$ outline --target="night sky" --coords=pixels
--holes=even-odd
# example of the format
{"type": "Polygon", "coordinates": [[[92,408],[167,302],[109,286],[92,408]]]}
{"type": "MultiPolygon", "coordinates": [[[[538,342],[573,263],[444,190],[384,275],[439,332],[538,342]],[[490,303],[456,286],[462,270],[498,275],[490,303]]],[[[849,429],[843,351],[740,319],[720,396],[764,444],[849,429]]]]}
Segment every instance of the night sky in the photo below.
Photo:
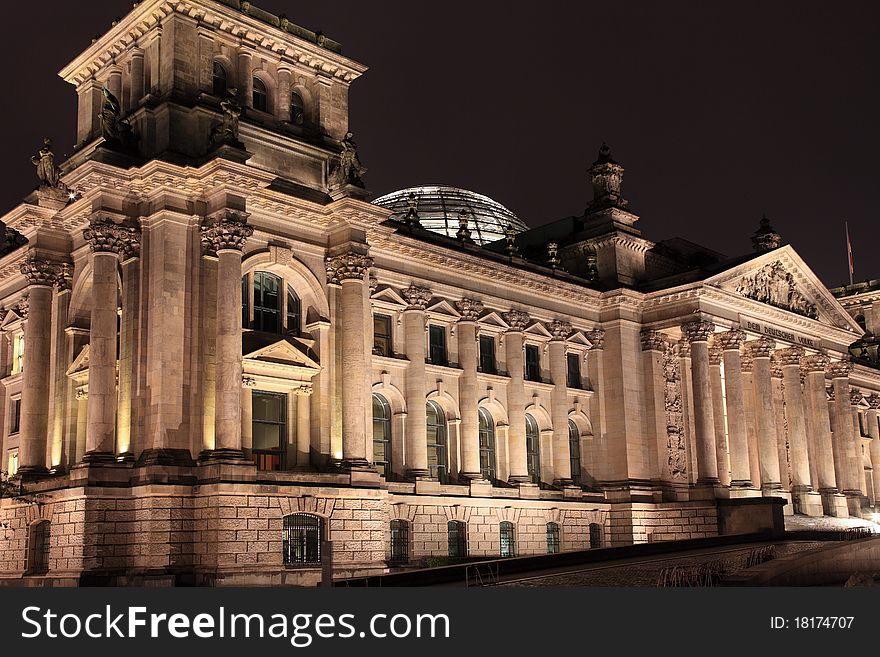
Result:
{"type": "MultiPolygon", "coordinates": [[[[876,249],[880,200],[880,2],[512,2],[447,0],[443,2],[322,0],[303,4],[292,0],[258,0],[253,4],[342,42],[345,55],[371,67],[351,88],[351,125],[367,171],[366,184],[377,195],[412,185],[434,183],[464,187],[493,197],[533,226],[583,211],[590,195],[586,171],[604,139],[626,169],[624,191],[646,237],[657,240],[678,235],[733,256],[751,250],[749,239],[763,212],[829,287],[847,280],[844,220],[848,220],[855,252],[856,280],[880,277],[876,249]]],[[[131,0],[74,2],[54,0],[4,5],[4,97],[0,110],[4,144],[0,201],[5,212],[37,185],[30,159],[46,134],[55,140],[56,157],[71,151],[75,136],[76,93],[56,73],[131,6],[131,0]]]]}

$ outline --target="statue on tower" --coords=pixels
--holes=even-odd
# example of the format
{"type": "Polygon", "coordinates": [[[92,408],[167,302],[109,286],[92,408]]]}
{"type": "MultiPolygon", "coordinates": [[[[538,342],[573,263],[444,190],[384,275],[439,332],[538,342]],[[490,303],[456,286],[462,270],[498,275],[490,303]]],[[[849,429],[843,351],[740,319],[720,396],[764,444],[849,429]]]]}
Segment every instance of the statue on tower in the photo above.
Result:
{"type": "Polygon", "coordinates": [[[227,96],[221,101],[220,106],[222,113],[222,122],[213,128],[211,136],[211,140],[214,145],[218,145],[227,144],[235,146],[240,146],[239,137],[239,122],[242,112],[242,108],[237,100],[237,88],[229,88],[227,91],[227,96]]]}
{"type": "Polygon", "coordinates": [[[621,190],[624,168],[611,157],[611,151],[607,144],[603,142],[597,159],[592,165],[589,170],[593,191],[593,198],[590,208],[592,210],[600,210],[609,207],[615,207],[621,209],[625,209],[629,203],[621,197],[621,190]]]}
{"type": "Polygon", "coordinates": [[[357,146],[353,139],[353,133],[348,131],[341,142],[342,151],[338,157],[338,161],[330,176],[332,187],[343,187],[349,185],[363,188],[364,184],[362,180],[362,176],[366,171],[359,159],[357,152],[357,146]]]}
{"type": "Polygon", "coordinates": [[[37,155],[31,157],[32,162],[36,168],[36,174],[40,181],[41,187],[61,188],[63,185],[60,180],[60,172],[54,163],[54,154],[52,148],[52,141],[46,136],[43,147],[39,151],[37,155]]]}
{"type": "Polygon", "coordinates": [[[126,148],[130,146],[134,138],[132,127],[129,123],[121,118],[121,102],[110,91],[107,87],[103,87],[102,91],[104,98],[100,113],[103,138],[110,144],[126,148]]]}

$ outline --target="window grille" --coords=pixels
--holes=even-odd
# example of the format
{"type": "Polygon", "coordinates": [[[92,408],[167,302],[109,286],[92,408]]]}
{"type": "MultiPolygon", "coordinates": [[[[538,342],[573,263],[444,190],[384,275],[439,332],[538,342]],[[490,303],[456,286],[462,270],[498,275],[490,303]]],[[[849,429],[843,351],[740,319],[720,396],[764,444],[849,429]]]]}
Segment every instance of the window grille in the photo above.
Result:
{"type": "Polygon", "coordinates": [[[283,563],[290,566],[319,565],[321,561],[321,543],[324,531],[324,519],[314,515],[301,513],[284,516],[282,534],[283,563]]]}

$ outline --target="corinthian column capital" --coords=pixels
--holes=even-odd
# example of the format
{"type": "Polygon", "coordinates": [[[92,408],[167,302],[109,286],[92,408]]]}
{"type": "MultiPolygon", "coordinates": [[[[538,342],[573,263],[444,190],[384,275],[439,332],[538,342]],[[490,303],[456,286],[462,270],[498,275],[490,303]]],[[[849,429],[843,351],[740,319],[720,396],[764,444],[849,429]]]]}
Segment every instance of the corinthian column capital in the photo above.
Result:
{"type": "Polygon", "coordinates": [[[345,280],[364,280],[373,264],[373,259],[365,254],[350,251],[343,254],[327,258],[325,265],[329,283],[338,284],[345,280]]]}
{"type": "Polygon", "coordinates": [[[432,293],[430,289],[413,285],[402,290],[401,293],[405,300],[407,301],[409,310],[425,310],[432,297],[432,293]]]}
{"type": "Polygon", "coordinates": [[[83,237],[89,244],[93,253],[112,253],[125,259],[138,256],[140,252],[140,230],[132,226],[118,224],[109,219],[98,219],[91,222],[89,227],[83,231],[83,237]]]}
{"type": "Polygon", "coordinates": [[[829,364],[826,370],[832,379],[841,378],[848,378],[853,368],[852,363],[848,361],[837,361],[829,364]]]}
{"type": "Polygon", "coordinates": [[[777,343],[769,337],[761,337],[757,339],[746,343],[746,347],[750,352],[753,358],[770,358],[777,343]]]}
{"type": "Polygon", "coordinates": [[[547,329],[552,335],[554,340],[564,340],[572,333],[572,326],[570,322],[557,320],[546,325],[547,329]]]}
{"type": "Polygon", "coordinates": [[[715,328],[713,323],[703,320],[696,320],[682,324],[682,333],[689,343],[700,342],[707,342],[709,338],[713,333],[715,328]]]}
{"type": "Polygon", "coordinates": [[[46,260],[33,257],[28,257],[20,266],[20,272],[25,276],[28,286],[35,285],[51,287],[54,283],[59,268],[59,264],[46,260]]]}
{"type": "Polygon", "coordinates": [[[801,360],[804,356],[805,352],[804,348],[799,346],[794,346],[788,348],[777,350],[774,355],[781,367],[788,366],[799,366],[801,360]]]}
{"type": "Polygon", "coordinates": [[[726,351],[739,350],[745,339],[745,332],[740,329],[731,329],[731,330],[719,333],[714,335],[714,340],[721,349],[726,351]]]}
{"type": "Polygon", "coordinates": [[[828,361],[827,357],[821,354],[811,354],[803,357],[800,361],[800,366],[805,373],[820,372],[824,373],[828,365],[828,361]]]}
{"type": "Polygon", "coordinates": [[[242,251],[247,240],[254,232],[253,227],[247,224],[247,213],[228,210],[218,219],[204,224],[201,228],[201,239],[203,248],[207,254],[214,255],[223,250],[231,250],[242,251]]]}
{"type": "Polygon", "coordinates": [[[482,313],[484,309],[483,304],[479,301],[466,298],[455,302],[456,309],[458,310],[461,315],[461,321],[476,321],[482,313]]]}
{"type": "Polygon", "coordinates": [[[606,333],[605,329],[594,329],[585,332],[585,335],[590,342],[592,350],[604,350],[604,341],[606,333]]]}
{"type": "Polygon", "coordinates": [[[510,331],[514,332],[523,331],[530,322],[530,318],[529,314],[523,311],[512,310],[502,314],[504,320],[510,327],[510,331]]]}

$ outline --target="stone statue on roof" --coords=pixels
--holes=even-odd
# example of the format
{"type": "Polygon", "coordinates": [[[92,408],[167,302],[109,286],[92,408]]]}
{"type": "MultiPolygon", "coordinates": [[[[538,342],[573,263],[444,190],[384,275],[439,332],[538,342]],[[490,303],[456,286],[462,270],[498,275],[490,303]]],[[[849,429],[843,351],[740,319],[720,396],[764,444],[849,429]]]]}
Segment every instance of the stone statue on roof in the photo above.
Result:
{"type": "Polygon", "coordinates": [[[104,98],[100,112],[100,117],[102,129],[102,135],[106,141],[118,145],[125,146],[129,146],[133,139],[132,127],[128,122],[121,119],[121,105],[118,99],[110,91],[107,87],[103,87],[102,91],[104,98]]]}
{"type": "Polygon", "coordinates": [[[46,136],[43,147],[39,151],[37,155],[31,157],[32,162],[36,168],[36,172],[42,186],[46,186],[56,188],[61,186],[60,179],[60,172],[54,163],[54,154],[52,150],[52,141],[46,136]]]}
{"type": "Polygon", "coordinates": [[[221,101],[220,106],[222,113],[222,122],[214,127],[211,137],[214,144],[237,144],[239,133],[239,122],[242,112],[242,108],[237,101],[237,88],[229,88],[227,91],[227,96],[221,101]]]}
{"type": "Polygon", "coordinates": [[[339,156],[338,162],[335,168],[331,174],[331,185],[338,186],[353,185],[359,187],[365,187],[361,177],[367,170],[362,166],[357,153],[357,146],[353,139],[353,133],[348,131],[341,142],[342,150],[339,156]]]}

